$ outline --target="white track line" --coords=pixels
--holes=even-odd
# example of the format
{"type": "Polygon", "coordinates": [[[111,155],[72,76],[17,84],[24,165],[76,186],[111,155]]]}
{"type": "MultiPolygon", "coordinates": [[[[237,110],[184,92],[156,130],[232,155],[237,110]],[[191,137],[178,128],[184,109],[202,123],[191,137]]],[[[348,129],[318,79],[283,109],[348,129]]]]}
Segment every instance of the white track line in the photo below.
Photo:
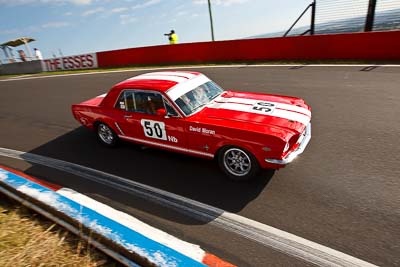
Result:
{"type": "Polygon", "coordinates": [[[76,164],[39,155],[4,148],[0,148],[0,156],[12,158],[42,165],[64,171],[78,176],[143,198],[185,214],[193,218],[206,222],[223,229],[237,234],[243,237],[286,254],[320,266],[363,266],[367,267],[375,265],[338,251],[278,229],[241,216],[168,192],[146,185],[142,184],[117,176],[76,164]]]}
{"type": "Polygon", "coordinates": [[[24,80],[37,79],[53,78],[71,76],[91,75],[113,73],[136,72],[146,71],[165,70],[192,69],[218,68],[237,68],[244,67],[248,68],[257,67],[391,67],[396,68],[400,67],[400,64],[384,64],[380,65],[370,64],[275,64],[257,64],[253,65],[241,64],[237,64],[235,65],[226,65],[204,66],[196,66],[174,67],[167,67],[147,68],[127,70],[115,70],[92,72],[75,73],[67,74],[60,74],[39,76],[25,77],[19,77],[0,80],[0,82],[4,82],[24,80]]]}

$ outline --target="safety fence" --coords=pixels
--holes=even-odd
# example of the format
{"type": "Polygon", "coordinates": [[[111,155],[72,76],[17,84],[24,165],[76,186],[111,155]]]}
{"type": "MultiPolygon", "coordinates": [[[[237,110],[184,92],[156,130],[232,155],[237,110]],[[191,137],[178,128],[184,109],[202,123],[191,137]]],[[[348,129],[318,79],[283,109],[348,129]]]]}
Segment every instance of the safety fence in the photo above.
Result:
{"type": "Polygon", "coordinates": [[[400,31],[386,31],[378,32],[320,35],[237,40],[193,43],[134,48],[100,52],[45,60],[41,61],[42,68],[36,64],[30,65],[24,64],[29,62],[18,63],[22,72],[15,72],[18,66],[10,64],[0,66],[0,74],[10,74],[11,66],[13,73],[34,73],[44,71],[70,70],[96,68],[103,68],[148,65],[163,65],[186,64],[240,62],[258,62],[262,61],[291,60],[355,60],[359,61],[378,60],[400,60],[400,55],[398,45],[400,41],[400,31]]]}
{"type": "Polygon", "coordinates": [[[400,0],[375,0],[371,1],[367,0],[354,0],[350,1],[346,0],[318,0],[316,7],[316,34],[325,33],[356,32],[376,30],[383,30],[400,29],[400,0]]]}
{"type": "Polygon", "coordinates": [[[312,0],[306,8],[294,22],[290,28],[285,32],[284,36],[288,36],[322,34],[331,34],[357,32],[365,32],[374,31],[393,30],[400,29],[400,0],[312,0]],[[296,27],[300,21],[304,26],[304,21],[309,19],[308,26],[296,27]]]}

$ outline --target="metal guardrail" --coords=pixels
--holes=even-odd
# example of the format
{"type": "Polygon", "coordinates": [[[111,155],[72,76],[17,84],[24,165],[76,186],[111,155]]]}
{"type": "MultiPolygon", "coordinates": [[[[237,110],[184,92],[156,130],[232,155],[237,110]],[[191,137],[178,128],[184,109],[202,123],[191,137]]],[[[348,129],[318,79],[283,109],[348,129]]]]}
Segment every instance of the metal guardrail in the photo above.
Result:
{"type": "Polygon", "coordinates": [[[305,15],[307,11],[311,8],[311,20],[310,29],[307,30],[300,35],[306,35],[304,34],[310,33],[310,35],[313,35],[315,30],[315,14],[316,4],[316,0],[315,0],[310,4],[306,7],[306,8],[292,25],[285,33],[282,37],[286,37],[293,28],[301,18],[305,15]]]}
{"type": "Polygon", "coordinates": [[[290,32],[294,35],[339,33],[354,32],[364,32],[400,29],[400,0],[313,0],[306,8],[286,32],[283,36],[288,36],[290,32]],[[293,29],[298,22],[307,15],[311,16],[309,29],[305,31],[306,27],[302,27],[293,29]],[[312,14],[307,14],[309,9],[312,14]]]}

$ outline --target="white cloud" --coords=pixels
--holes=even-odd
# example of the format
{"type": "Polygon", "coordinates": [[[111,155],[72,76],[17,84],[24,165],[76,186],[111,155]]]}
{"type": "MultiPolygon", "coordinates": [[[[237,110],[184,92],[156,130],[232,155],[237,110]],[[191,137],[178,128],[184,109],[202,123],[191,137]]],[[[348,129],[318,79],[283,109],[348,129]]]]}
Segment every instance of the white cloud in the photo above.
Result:
{"type": "Polygon", "coordinates": [[[63,14],[65,15],[63,16],[70,16],[74,14],[71,12],[67,12],[63,14]]]}
{"type": "Polygon", "coordinates": [[[120,13],[128,10],[129,9],[125,7],[121,7],[119,8],[115,8],[111,10],[111,13],[120,13]]]}
{"type": "Polygon", "coordinates": [[[67,2],[69,2],[74,3],[72,4],[83,5],[87,5],[91,4],[92,0],[71,0],[67,2]]]}
{"type": "Polygon", "coordinates": [[[7,0],[0,0],[0,5],[16,6],[17,5],[37,4],[65,4],[84,5],[88,5],[92,3],[94,1],[92,0],[11,0],[13,1],[7,0]]]}
{"type": "Polygon", "coordinates": [[[0,0],[0,5],[6,5],[10,6],[19,5],[29,4],[32,3],[37,2],[39,1],[29,0],[11,0],[13,1],[7,0],[0,0]]]}
{"type": "Polygon", "coordinates": [[[132,15],[122,15],[118,16],[120,17],[120,23],[123,25],[129,24],[137,21],[137,18],[132,15]]]}
{"type": "Polygon", "coordinates": [[[188,14],[188,12],[186,11],[181,11],[176,14],[178,16],[183,16],[188,14]]]}
{"type": "MultiPolygon", "coordinates": [[[[246,2],[248,2],[248,0],[214,0],[210,3],[217,5],[228,6],[236,4],[242,4],[246,2]]],[[[193,0],[193,3],[196,4],[206,4],[209,2],[206,0],[193,0]]]]}
{"type": "Polygon", "coordinates": [[[57,28],[66,27],[70,25],[70,23],[66,22],[50,22],[45,24],[44,24],[40,27],[45,28],[57,28]]]}
{"type": "Polygon", "coordinates": [[[58,28],[67,27],[71,25],[70,23],[61,21],[52,21],[54,22],[50,22],[40,25],[32,25],[28,27],[0,30],[0,35],[17,34],[28,34],[40,32],[44,30],[45,29],[54,28],[58,28]]]}
{"type": "Polygon", "coordinates": [[[187,6],[183,5],[178,5],[180,6],[175,7],[175,10],[181,10],[185,8],[187,6]]]}
{"type": "Polygon", "coordinates": [[[161,2],[161,0],[147,0],[146,2],[132,6],[132,9],[138,9],[147,7],[153,5],[155,5],[161,2]]]}
{"type": "Polygon", "coordinates": [[[0,30],[0,35],[2,35],[15,34],[21,32],[17,29],[6,29],[4,30],[0,30]]]}
{"type": "Polygon", "coordinates": [[[100,8],[91,9],[86,11],[81,14],[83,16],[88,16],[103,12],[105,11],[104,7],[98,7],[100,8]]]}

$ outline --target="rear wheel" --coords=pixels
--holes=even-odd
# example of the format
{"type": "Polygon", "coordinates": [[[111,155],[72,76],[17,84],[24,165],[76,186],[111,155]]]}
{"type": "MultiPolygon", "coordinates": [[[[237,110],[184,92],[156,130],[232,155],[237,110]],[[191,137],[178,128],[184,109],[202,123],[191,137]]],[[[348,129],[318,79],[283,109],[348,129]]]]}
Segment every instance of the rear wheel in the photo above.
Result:
{"type": "Polygon", "coordinates": [[[237,181],[242,181],[249,180],[258,174],[260,170],[259,164],[253,155],[249,152],[241,148],[235,147],[226,147],[221,150],[218,156],[218,161],[220,167],[230,179],[237,181]]]}
{"type": "Polygon", "coordinates": [[[109,147],[113,147],[117,144],[118,138],[118,137],[112,129],[107,125],[103,123],[99,123],[97,126],[97,135],[100,142],[104,145],[109,147]]]}

